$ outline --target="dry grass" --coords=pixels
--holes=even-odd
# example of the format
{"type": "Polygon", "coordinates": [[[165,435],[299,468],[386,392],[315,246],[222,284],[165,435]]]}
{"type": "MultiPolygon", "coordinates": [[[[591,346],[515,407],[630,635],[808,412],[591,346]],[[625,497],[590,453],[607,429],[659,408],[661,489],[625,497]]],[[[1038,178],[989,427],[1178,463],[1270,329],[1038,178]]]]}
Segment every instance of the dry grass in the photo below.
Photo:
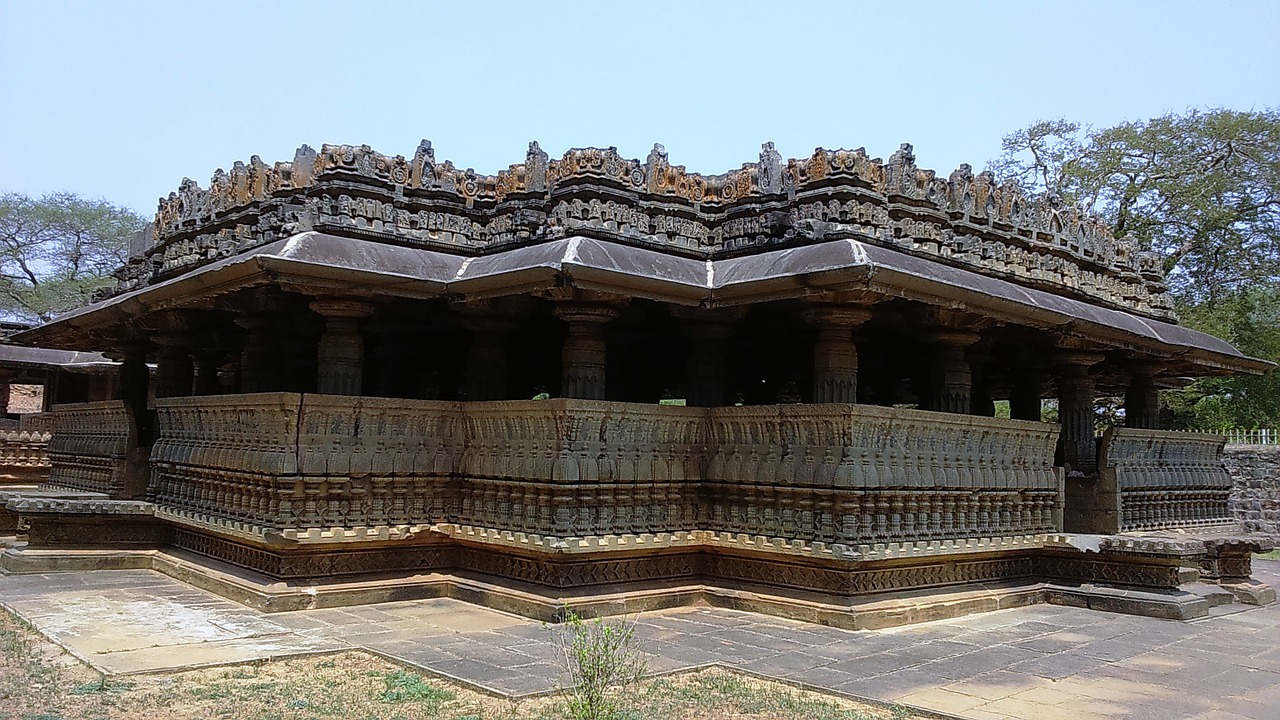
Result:
{"type": "MultiPolygon", "coordinates": [[[[514,702],[471,691],[465,687],[428,677],[361,652],[294,658],[228,667],[118,678],[104,677],[79,662],[20,620],[0,611],[0,720],[113,720],[135,718],[151,720],[242,719],[265,720],[298,720],[320,718],[396,720],[556,720],[567,716],[563,697],[536,698],[514,702]]],[[[644,681],[626,693],[629,705],[619,719],[720,720],[883,720],[914,717],[906,712],[874,707],[718,670],[709,670],[644,681]]]]}

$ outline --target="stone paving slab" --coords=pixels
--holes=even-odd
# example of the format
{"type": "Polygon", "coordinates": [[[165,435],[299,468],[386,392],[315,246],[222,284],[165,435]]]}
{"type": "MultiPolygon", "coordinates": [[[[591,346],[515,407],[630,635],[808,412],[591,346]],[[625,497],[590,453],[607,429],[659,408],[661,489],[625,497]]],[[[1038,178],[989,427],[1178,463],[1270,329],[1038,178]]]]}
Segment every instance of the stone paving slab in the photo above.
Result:
{"type": "MultiPolygon", "coordinates": [[[[637,635],[655,673],[717,664],[828,690],[911,705],[979,720],[994,718],[1262,719],[1280,718],[1280,604],[1221,614],[1190,622],[1176,622],[1045,604],[877,631],[848,631],[717,608],[687,608],[643,614],[636,618],[637,635]]],[[[564,682],[556,627],[446,598],[264,615],[149,570],[0,576],[0,601],[94,666],[109,673],[146,672],[357,648],[498,693],[519,696],[554,691],[564,682]]],[[[1280,587],[1280,562],[1257,561],[1256,576],[1280,587]]]]}

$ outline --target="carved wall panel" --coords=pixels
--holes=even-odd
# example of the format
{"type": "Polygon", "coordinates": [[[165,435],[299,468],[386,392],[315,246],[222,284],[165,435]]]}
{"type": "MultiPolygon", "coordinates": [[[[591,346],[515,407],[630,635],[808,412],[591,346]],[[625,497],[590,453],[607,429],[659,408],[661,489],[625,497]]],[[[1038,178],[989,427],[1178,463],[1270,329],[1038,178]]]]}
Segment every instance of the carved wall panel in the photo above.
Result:
{"type": "Polygon", "coordinates": [[[710,414],[704,510],[707,529],[848,545],[1046,532],[1056,528],[1061,506],[1059,481],[1052,465],[1057,428],[1045,424],[859,405],[796,405],[714,409],[710,414]]]}
{"type": "Polygon", "coordinates": [[[48,485],[117,495],[124,491],[126,479],[126,464],[131,447],[136,444],[132,421],[123,401],[103,401],[55,406],[51,413],[55,427],[48,444],[48,451],[51,467],[48,485]]]}
{"type": "Polygon", "coordinates": [[[214,398],[166,398],[157,402],[162,436],[153,453],[153,494],[162,511],[204,523],[226,523],[252,531],[388,527],[442,523],[555,537],[632,536],[698,530],[850,546],[880,543],[1035,534],[1058,529],[1061,506],[1059,482],[1051,466],[1055,428],[1051,425],[854,405],[807,405],[708,409],[577,400],[459,403],[274,393],[214,398]]]}
{"type": "Polygon", "coordinates": [[[695,408],[572,400],[466,403],[466,446],[460,466],[456,505],[450,519],[456,523],[562,536],[599,535],[673,531],[694,528],[697,516],[696,502],[703,461],[701,438],[706,411],[695,408]]]}
{"type": "Polygon", "coordinates": [[[153,452],[153,496],[162,510],[199,521],[239,523],[257,530],[389,526],[435,522],[446,514],[443,488],[454,467],[459,444],[457,403],[278,393],[163,399],[156,401],[161,434],[153,452]]]}
{"type": "Polygon", "coordinates": [[[1123,428],[1111,428],[1104,436],[1099,464],[1100,472],[1099,484],[1114,488],[1113,501],[1119,503],[1119,531],[1144,530],[1200,526],[1231,522],[1232,516],[1227,503],[1233,482],[1223,463],[1224,436],[1205,434],[1123,428]]]}
{"type": "Polygon", "coordinates": [[[37,482],[48,477],[51,467],[47,449],[51,434],[47,431],[39,430],[0,431],[0,483],[9,482],[37,482]]]}

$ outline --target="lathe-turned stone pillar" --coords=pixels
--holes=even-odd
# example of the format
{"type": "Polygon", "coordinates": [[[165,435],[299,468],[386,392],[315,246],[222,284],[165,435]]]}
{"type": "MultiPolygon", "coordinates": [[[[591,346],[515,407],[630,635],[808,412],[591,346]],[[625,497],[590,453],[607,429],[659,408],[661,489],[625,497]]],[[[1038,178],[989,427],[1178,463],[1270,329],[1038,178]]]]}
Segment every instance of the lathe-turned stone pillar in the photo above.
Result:
{"type": "Polygon", "coordinates": [[[1125,426],[1130,428],[1145,429],[1160,429],[1160,413],[1158,388],[1154,380],[1155,366],[1143,363],[1134,363],[1131,367],[1130,382],[1126,389],[1124,402],[1125,412],[1125,426]]]}
{"type": "Polygon", "coordinates": [[[11,398],[11,383],[16,377],[16,373],[13,372],[0,370],[0,413],[7,413],[11,398]]]}
{"type": "Polygon", "coordinates": [[[192,357],[194,376],[192,387],[192,394],[197,396],[219,394],[222,390],[219,375],[219,368],[224,358],[223,351],[219,349],[207,349],[202,351],[198,350],[192,357]]]}
{"type": "Polygon", "coordinates": [[[993,358],[988,355],[969,352],[968,358],[972,376],[970,414],[985,417],[995,417],[995,410],[992,370],[993,358]]]}
{"type": "Polygon", "coordinates": [[[358,396],[362,393],[364,346],[360,331],[360,320],[372,314],[375,308],[369,303],[341,298],[321,298],[310,302],[310,309],[325,318],[326,326],[317,346],[317,374],[316,391],[321,394],[346,395],[358,396]]]}
{"type": "Polygon", "coordinates": [[[725,405],[727,388],[726,381],[726,342],[734,333],[736,323],[745,315],[745,310],[740,308],[717,310],[678,307],[672,310],[673,315],[681,321],[681,330],[689,340],[690,344],[686,376],[686,405],[698,407],[716,407],[725,405]]]}
{"type": "Polygon", "coordinates": [[[1043,375],[1039,367],[1022,366],[1015,370],[1012,377],[1009,400],[1011,418],[1017,420],[1042,421],[1043,375]]]}
{"type": "Polygon", "coordinates": [[[979,340],[980,336],[973,332],[945,330],[933,333],[933,339],[936,349],[936,380],[933,386],[933,395],[926,409],[957,414],[970,414],[972,407],[972,373],[969,361],[966,355],[966,348],[979,340]]]}
{"type": "Polygon", "coordinates": [[[802,312],[802,318],[817,329],[818,336],[814,349],[813,403],[857,403],[858,350],[854,338],[857,328],[869,320],[872,314],[867,308],[854,306],[833,304],[809,308],[802,312]]]}
{"type": "Polygon", "coordinates": [[[135,339],[124,343],[118,350],[109,352],[108,356],[120,362],[116,387],[118,399],[123,401],[129,409],[137,426],[139,443],[143,445],[150,445],[152,440],[151,413],[147,410],[151,377],[147,363],[148,343],[135,339]]]}
{"type": "Polygon", "coordinates": [[[241,392],[247,393],[266,392],[275,389],[277,359],[273,351],[274,339],[272,332],[273,317],[265,313],[252,312],[238,316],[233,321],[246,331],[243,348],[240,357],[238,374],[241,392]]]}
{"type": "Polygon", "coordinates": [[[192,360],[192,348],[194,337],[191,331],[189,319],[182,311],[172,311],[159,314],[152,339],[158,347],[157,354],[156,385],[155,396],[160,397],[171,397],[188,396],[192,394],[194,375],[194,368],[192,360]]]}
{"type": "Polygon", "coordinates": [[[620,304],[604,301],[567,300],[558,302],[553,313],[568,325],[568,333],[562,349],[561,397],[599,400],[605,398],[607,353],[603,333],[603,325],[619,316],[620,304]]]}
{"type": "Polygon", "coordinates": [[[521,298],[509,298],[460,303],[451,306],[463,316],[463,323],[470,334],[470,343],[467,350],[464,383],[466,399],[478,401],[508,399],[508,347],[510,336],[520,317],[532,309],[521,298]]]}
{"type": "Polygon", "coordinates": [[[1096,472],[1097,468],[1094,408],[1096,399],[1095,382],[1090,369],[1104,358],[1102,354],[1079,350],[1064,350],[1055,357],[1058,372],[1059,408],[1063,461],[1073,471],[1089,474],[1096,472]]]}

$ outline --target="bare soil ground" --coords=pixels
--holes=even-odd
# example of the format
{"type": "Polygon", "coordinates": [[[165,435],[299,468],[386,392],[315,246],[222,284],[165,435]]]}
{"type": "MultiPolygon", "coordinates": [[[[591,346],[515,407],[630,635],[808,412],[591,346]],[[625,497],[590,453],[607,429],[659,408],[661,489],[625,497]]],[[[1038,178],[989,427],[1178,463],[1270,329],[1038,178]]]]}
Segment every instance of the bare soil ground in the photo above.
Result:
{"type": "MultiPolygon", "coordinates": [[[[140,718],[151,720],[237,719],[286,720],[329,718],[385,720],[552,720],[569,717],[563,695],[513,701],[482,694],[453,683],[429,677],[359,651],[180,672],[111,678],[99,675],[19,619],[0,610],[0,720],[110,720],[140,718]]],[[[896,720],[917,717],[902,709],[877,707],[715,669],[644,681],[619,695],[623,708],[618,720],[896,720]]]]}

